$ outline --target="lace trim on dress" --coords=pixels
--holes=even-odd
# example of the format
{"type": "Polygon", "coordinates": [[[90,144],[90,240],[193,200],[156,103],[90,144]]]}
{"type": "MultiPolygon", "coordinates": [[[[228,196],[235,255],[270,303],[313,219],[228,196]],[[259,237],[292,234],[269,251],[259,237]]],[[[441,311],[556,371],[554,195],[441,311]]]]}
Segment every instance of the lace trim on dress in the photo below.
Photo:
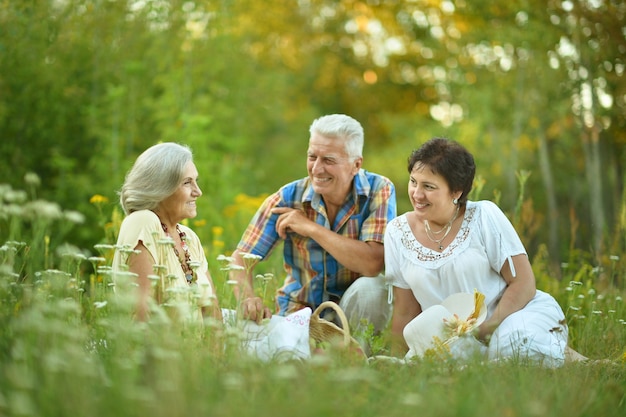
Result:
{"type": "Polygon", "coordinates": [[[475,216],[476,206],[467,206],[461,227],[459,231],[453,240],[442,252],[438,252],[422,245],[415,237],[407,221],[406,216],[402,216],[402,221],[399,229],[401,236],[400,240],[403,246],[411,255],[410,260],[417,263],[426,262],[435,262],[438,264],[454,256],[457,250],[466,246],[469,244],[468,238],[470,230],[470,226],[475,216]]]}

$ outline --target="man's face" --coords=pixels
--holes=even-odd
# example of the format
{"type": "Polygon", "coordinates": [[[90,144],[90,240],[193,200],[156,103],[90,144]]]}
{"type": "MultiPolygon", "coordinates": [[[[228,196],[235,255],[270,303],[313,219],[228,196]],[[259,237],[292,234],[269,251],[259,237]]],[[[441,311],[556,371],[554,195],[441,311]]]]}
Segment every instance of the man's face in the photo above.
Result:
{"type": "Polygon", "coordinates": [[[362,158],[358,158],[351,160],[345,149],[344,142],[340,139],[329,138],[315,133],[310,138],[307,154],[307,168],[310,179],[315,192],[321,194],[324,198],[325,202],[339,205],[343,203],[347,194],[350,192],[354,176],[358,173],[362,163],[362,158]]]}

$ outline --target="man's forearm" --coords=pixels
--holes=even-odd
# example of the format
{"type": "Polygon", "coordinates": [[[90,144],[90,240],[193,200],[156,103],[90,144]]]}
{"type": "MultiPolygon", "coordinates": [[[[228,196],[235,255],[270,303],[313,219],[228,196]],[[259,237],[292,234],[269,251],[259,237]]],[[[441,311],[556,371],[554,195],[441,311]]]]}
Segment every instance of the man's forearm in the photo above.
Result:
{"type": "Polygon", "coordinates": [[[384,249],[382,243],[372,242],[366,242],[349,238],[338,234],[320,225],[311,235],[311,238],[319,244],[342,265],[349,270],[356,272],[364,276],[376,276],[384,269],[384,249]]]}

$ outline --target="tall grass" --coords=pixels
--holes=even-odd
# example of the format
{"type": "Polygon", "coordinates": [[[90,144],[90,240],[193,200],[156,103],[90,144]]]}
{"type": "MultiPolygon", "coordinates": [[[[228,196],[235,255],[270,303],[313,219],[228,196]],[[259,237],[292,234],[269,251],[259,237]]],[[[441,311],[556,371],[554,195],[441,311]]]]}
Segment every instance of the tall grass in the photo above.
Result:
{"type": "MultiPolygon", "coordinates": [[[[626,327],[623,289],[606,282],[602,266],[593,265],[590,256],[573,253],[569,263],[562,265],[561,280],[554,279],[546,260],[548,256],[540,251],[532,260],[539,287],[553,293],[566,312],[573,346],[593,359],[609,358],[611,362],[571,363],[559,369],[546,369],[515,361],[501,364],[474,362],[467,364],[426,360],[410,365],[351,360],[330,352],[306,362],[260,362],[242,353],[237,332],[212,325],[183,325],[170,320],[165,309],[145,324],[132,319],[132,277],[121,274],[113,282],[109,265],[114,250],[113,235],[87,251],[63,242],[61,234],[74,224],[58,206],[53,217],[35,218],[25,208],[37,200],[5,187],[0,198],[0,237],[4,243],[0,248],[0,416],[215,416],[264,415],[433,416],[622,416],[626,411],[626,327]]],[[[233,307],[235,302],[219,255],[228,255],[219,231],[203,237],[222,304],[233,307]]],[[[257,275],[257,290],[271,305],[281,268],[280,256],[273,257],[257,275]]],[[[115,222],[116,213],[108,213],[102,226],[115,222]]],[[[384,342],[376,339],[377,353],[385,353],[384,342]]]]}

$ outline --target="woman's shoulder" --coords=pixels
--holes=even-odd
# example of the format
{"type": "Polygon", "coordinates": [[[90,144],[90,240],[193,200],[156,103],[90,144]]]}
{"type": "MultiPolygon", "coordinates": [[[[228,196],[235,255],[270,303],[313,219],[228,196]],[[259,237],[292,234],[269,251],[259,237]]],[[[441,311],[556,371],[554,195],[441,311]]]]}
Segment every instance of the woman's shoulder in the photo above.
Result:
{"type": "Polygon", "coordinates": [[[400,227],[400,226],[408,221],[408,216],[411,212],[406,212],[404,213],[399,215],[390,221],[389,224],[390,224],[396,227],[400,227]]]}
{"type": "Polygon", "coordinates": [[[160,229],[161,223],[157,215],[153,212],[149,210],[138,210],[140,211],[135,211],[126,216],[122,222],[120,229],[120,233],[123,233],[125,231],[137,231],[141,229],[160,229]]]}
{"type": "Polygon", "coordinates": [[[493,201],[487,200],[480,200],[476,201],[468,200],[467,203],[468,208],[473,207],[484,208],[488,209],[493,208],[498,208],[498,206],[493,201]]]}
{"type": "Polygon", "coordinates": [[[475,211],[479,217],[490,217],[495,215],[498,216],[503,215],[503,212],[499,206],[495,202],[488,200],[482,200],[478,201],[467,201],[467,210],[475,211]]]}
{"type": "Polygon", "coordinates": [[[500,234],[505,228],[512,227],[511,221],[506,214],[495,202],[487,200],[483,200],[475,202],[468,202],[468,210],[471,210],[474,206],[475,216],[478,222],[486,227],[488,231],[496,231],[500,234]]]}
{"type": "Polygon", "coordinates": [[[133,212],[126,216],[123,222],[132,223],[151,223],[160,224],[160,221],[157,215],[153,211],[149,210],[139,210],[133,212]]]}
{"type": "Polygon", "coordinates": [[[410,212],[405,213],[401,214],[389,221],[386,228],[386,235],[390,235],[398,233],[401,233],[403,228],[408,224],[408,217],[407,217],[410,212]]]}
{"type": "Polygon", "coordinates": [[[137,240],[141,240],[145,243],[156,233],[162,233],[161,223],[157,215],[151,211],[147,210],[139,210],[131,213],[125,217],[121,224],[118,236],[118,244],[127,244],[132,246],[136,245],[137,240]]]}

